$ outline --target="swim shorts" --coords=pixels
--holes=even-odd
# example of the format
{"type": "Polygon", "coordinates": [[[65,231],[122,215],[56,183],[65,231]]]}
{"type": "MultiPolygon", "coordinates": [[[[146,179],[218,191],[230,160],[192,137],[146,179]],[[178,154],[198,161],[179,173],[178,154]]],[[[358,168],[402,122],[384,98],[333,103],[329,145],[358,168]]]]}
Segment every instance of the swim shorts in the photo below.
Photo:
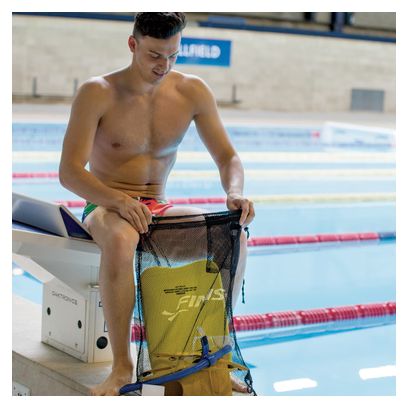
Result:
{"type": "MultiPolygon", "coordinates": [[[[134,198],[147,206],[152,214],[153,215],[162,216],[166,210],[173,207],[173,205],[168,203],[166,200],[158,200],[153,198],[143,197],[134,197],[134,198]]],[[[83,212],[82,217],[82,222],[84,222],[85,218],[93,211],[97,208],[97,205],[90,202],[86,202],[86,205],[83,212]]]]}

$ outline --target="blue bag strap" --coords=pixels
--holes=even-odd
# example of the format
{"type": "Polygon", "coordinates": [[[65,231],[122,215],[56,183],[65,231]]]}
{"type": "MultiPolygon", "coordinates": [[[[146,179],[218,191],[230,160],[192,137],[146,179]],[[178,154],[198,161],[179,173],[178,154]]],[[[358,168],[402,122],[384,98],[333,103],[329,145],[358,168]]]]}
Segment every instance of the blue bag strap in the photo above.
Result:
{"type": "Polygon", "coordinates": [[[125,385],[119,390],[119,394],[122,395],[131,392],[140,390],[144,384],[155,385],[160,385],[172,381],[176,381],[195,373],[203,369],[213,365],[221,358],[232,351],[232,347],[228,345],[213,353],[209,353],[209,349],[208,340],[206,336],[201,337],[202,353],[200,360],[192,366],[167,375],[150,380],[144,381],[143,382],[139,381],[135,383],[125,385]]]}

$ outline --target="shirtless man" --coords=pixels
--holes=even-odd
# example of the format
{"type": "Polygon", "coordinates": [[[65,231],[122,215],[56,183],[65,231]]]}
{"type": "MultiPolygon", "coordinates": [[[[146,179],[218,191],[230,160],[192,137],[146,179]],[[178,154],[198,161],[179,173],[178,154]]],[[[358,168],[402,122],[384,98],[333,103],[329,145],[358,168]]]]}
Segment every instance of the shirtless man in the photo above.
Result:
{"type": "MultiPolygon", "coordinates": [[[[140,234],[147,233],[153,214],[168,216],[198,214],[206,211],[197,208],[173,207],[164,201],[165,186],[169,173],[175,162],[177,149],[193,119],[200,136],[218,167],[222,184],[227,196],[228,210],[242,209],[241,225],[247,226],[254,218],[253,203],[243,197],[244,172],[240,159],[232,146],[220,120],[213,94],[201,79],[172,70],[178,54],[185,17],[183,13],[138,13],[135,18],[134,30],[127,42],[133,58],[130,65],[112,73],[90,79],[81,86],[74,101],[63,147],[59,172],[61,185],[87,200],[88,204],[84,212],[84,222],[101,250],[101,260],[99,276],[100,292],[113,355],[112,372],[106,380],[91,391],[95,395],[117,395],[120,387],[132,381],[133,364],[130,352],[130,326],[135,299],[133,260],[140,234]],[[89,172],[84,168],[89,161],[89,172]]],[[[241,235],[241,252],[234,295],[236,301],[243,276],[246,258],[246,237],[241,235]]],[[[233,381],[233,389],[243,392],[247,388],[233,381]]]]}

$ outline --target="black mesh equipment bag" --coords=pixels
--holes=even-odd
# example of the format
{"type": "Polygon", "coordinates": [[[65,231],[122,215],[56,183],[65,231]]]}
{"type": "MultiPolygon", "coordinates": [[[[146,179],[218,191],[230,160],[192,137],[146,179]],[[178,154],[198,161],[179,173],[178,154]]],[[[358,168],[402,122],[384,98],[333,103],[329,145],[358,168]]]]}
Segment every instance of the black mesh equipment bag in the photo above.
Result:
{"type": "Polygon", "coordinates": [[[241,355],[234,330],[232,308],[232,295],[235,275],[239,258],[241,226],[239,225],[240,211],[172,217],[156,217],[147,234],[141,235],[135,258],[136,288],[135,324],[137,355],[136,375],[138,380],[121,388],[121,394],[139,390],[143,383],[165,385],[165,395],[232,395],[231,375],[246,383],[249,393],[256,395],[253,389],[250,372],[241,355]]]}

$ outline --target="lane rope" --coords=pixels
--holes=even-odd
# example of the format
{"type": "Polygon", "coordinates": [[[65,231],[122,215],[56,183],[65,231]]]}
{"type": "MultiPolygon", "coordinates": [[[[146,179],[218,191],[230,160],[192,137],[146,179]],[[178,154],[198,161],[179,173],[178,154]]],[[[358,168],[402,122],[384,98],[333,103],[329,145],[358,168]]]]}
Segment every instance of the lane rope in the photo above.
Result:
{"type": "MultiPolygon", "coordinates": [[[[344,322],[354,321],[353,328],[364,327],[371,324],[377,325],[395,322],[396,310],[396,302],[392,301],[378,303],[362,304],[303,310],[275,312],[260,314],[253,314],[233,317],[233,325],[236,332],[260,331],[267,329],[278,329],[297,326],[302,327],[319,325],[319,331],[326,331],[344,327],[344,322]]],[[[144,333],[144,327],[133,323],[132,328],[132,341],[136,341],[140,339],[141,333],[144,333]]]]}
{"type": "MultiPolygon", "coordinates": [[[[274,195],[249,196],[249,199],[256,203],[304,203],[343,202],[395,202],[396,198],[396,193],[379,193],[373,192],[371,193],[351,193],[329,194],[296,194],[274,195]]],[[[168,202],[174,205],[201,204],[225,204],[226,200],[224,197],[181,197],[177,198],[169,198],[168,202]]],[[[82,208],[86,205],[84,200],[57,200],[56,202],[63,205],[68,208],[82,208]]]]}
{"type": "Polygon", "coordinates": [[[309,244],[319,244],[329,242],[333,243],[337,242],[338,243],[354,241],[370,241],[374,240],[377,241],[396,240],[396,232],[362,232],[358,233],[341,233],[337,234],[331,233],[319,234],[315,235],[285,236],[255,237],[248,239],[247,247],[260,246],[296,245],[309,244]]]}
{"type": "MultiPolygon", "coordinates": [[[[395,169],[385,169],[372,168],[368,169],[313,169],[293,170],[249,169],[245,171],[247,177],[253,179],[294,179],[317,178],[321,179],[334,178],[372,179],[381,178],[395,178],[395,169]]],[[[219,178],[219,174],[218,170],[175,170],[170,173],[169,179],[182,179],[184,180],[193,178],[198,179],[214,179],[219,178]]],[[[13,180],[20,179],[58,179],[58,172],[14,172],[12,175],[13,180]]]]}

